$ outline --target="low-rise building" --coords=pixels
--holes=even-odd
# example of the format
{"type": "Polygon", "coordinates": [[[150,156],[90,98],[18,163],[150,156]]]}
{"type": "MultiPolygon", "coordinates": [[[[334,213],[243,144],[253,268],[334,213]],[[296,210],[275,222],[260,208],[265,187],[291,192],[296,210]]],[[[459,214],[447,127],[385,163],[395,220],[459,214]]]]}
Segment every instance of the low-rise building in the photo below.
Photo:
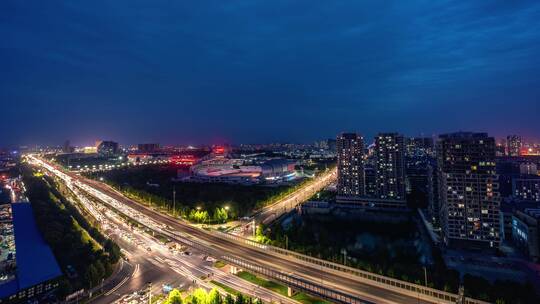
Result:
{"type": "Polygon", "coordinates": [[[98,154],[109,157],[117,155],[119,152],[119,145],[117,142],[111,141],[98,141],[97,143],[96,141],[96,146],[98,154]]]}
{"type": "Polygon", "coordinates": [[[540,176],[534,175],[528,175],[512,179],[513,196],[519,200],[540,202],[540,176]]]}
{"type": "Polygon", "coordinates": [[[286,182],[296,179],[295,162],[284,159],[275,159],[269,160],[259,163],[249,163],[245,160],[241,159],[215,158],[203,161],[191,167],[191,174],[189,181],[202,182],[229,183],[232,184],[258,184],[262,183],[271,184],[286,182]]]}
{"type": "Polygon", "coordinates": [[[533,209],[517,210],[512,217],[512,238],[517,248],[518,248],[534,262],[538,262],[540,255],[539,245],[540,241],[540,237],[538,231],[538,227],[540,219],[540,209],[535,208],[533,209]]]}
{"type": "Polygon", "coordinates": [[[58,286],[58,281],[61,277],[62,273],[54,256],[51,249],[40,234],[36,224],[30,203],[13,203],[12,206],[16,252],[15,256],[17,266],[15,278],[10,281],[0,285],[0,303],[18,303],[27,302],[33,299],[37,299],[50,292],[58,286]]]}

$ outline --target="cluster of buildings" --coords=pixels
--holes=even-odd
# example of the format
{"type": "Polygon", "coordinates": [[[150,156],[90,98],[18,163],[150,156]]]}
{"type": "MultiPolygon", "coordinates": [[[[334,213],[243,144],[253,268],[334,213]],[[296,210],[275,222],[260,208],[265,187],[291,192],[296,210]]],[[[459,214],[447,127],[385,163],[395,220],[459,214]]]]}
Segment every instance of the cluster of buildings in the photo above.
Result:
{"type": "Polygon", "coordinates": [[[295,167],[295,162],[285,159],[255,159],[221,158],[213,158],[199,162],[190,168],[191,175],[186,180],[198,182],[224,183],[249,185],[254,184],[279,184],[291,181],[297,178],[295,167]]]}
{"type": "Polygon", "coordinates": [[[182,149],[174,148],[162,148],[159,144],[153,143],[155,144],[139,144],[136,149],[131,149],[127,155],[127,161],[131,164],[145,164],[157,162],[164,162],[182,166],[190,166],[196,163],[203,158],[212,153],[212,149],[203,148],[187,147],[182,149]]]}
{"type": "Polygon", "coordinates": [[[504,139],[503,139],[498,142],[496,147],[497,151],[497,156],[507,156],[511,157],[526,156],[540,156],[540,143],[535,143],[525,142],[520,135],[509,135],[504,139]]]}
{"type": "Polygon", "coordinates": [[[361,135],[354,133],[343,133],[337,137],[336,143],[337,149],[338,182],[337,187],[338,192],[337,203],[373,211],[403,211],[407,209],[405,186],[405,141],[403,136],[396,133],[382,133],[376,136],[374,145],[370,151],[366,151],[364,140],[361,135]]]}
{"type": "Polygon", "coordinates": [[[485,249],[499,249],[504,242],[523,249],[524,254],[536,261],[539,255],[538,245],[539,241],[538,224],[540,217],[540,178],[538,168],[540,157],[525,155],[521,138],[513,135],[507,138],[503,156],[499,154],[499,147],[494,138],[485,133],[460,132],[440,135],[435,139],[430,137],[408,138],[396,133],[381,133],[376,136],[372,145],[366,146],[363,136],[355,133],[342,133],[336,139],[338,175],[336,204],[343,207],[360,209],[364,212],[398,214],[408,210],[415,196],[420,195],[427,204],[420,207],[425,210],[432,225],[439,228],[441,239],[448,248],[485,249]]]}
{"type": "Polygon", "coordinates": [[[62,275],[60,268],[50,248],[43,238],[37,227],[31,205],[27,200],[22,192],[23,186],[15,186],[15,183],[21,183],[19,179],[11,179],[11,181],[0,181],[0,185],[12,192],[12,201],[0,204],[0,303],[21,303],[49,297],[58,286],[62,275]]]}
{"type": "Polygon", "coordinates": [[[295,167],[296,162],[287,159],[276,157],[268,157],[263,154],[257,153],[248,154],[235,152],[228,146],[214,146],[210,153],[198,160],[189,167],[189,176],[182,176],[179,173],[179,178],[185,181],[196,182],[219,183],[250,185],[259,184],[279,184],[288,182],[297,178],[295,167]]]}
{"type": "Polygon", "coordinates": [[[178,179],[182,181],[238,184],[249,185],[258,184],[277,185],[290,182],[300,177],[305,177],[313,176],[318,169],[315,165],[321,162],[334,162],[336,155],[336,139],[331,139],[319,141],[312,145],[284,144],[252,145],[241,145],[234,147],[227,145],[219,145],[196,147],[191,146],[183,147],[163,147],[156,143],[144,143],[122,149],[115,141],[98,141],[95,146],[79,148],[71,147],[69,141],[66,142],[61,152],[52,153],[60,163],[71,169],[86,172],[109,170],[134,165],[170,164],[178,167],[178,179]],[[302,168],[297,171],[296,166],[302,168]]]}
{"type": "Polygon", "coordinates": [[[0,174],[1,174],[8,171],[12,168],[15,167],[16,163],[15,157],[9,153],[5,152],[0,152],[0,174]]]}
{"type": "Polygon", "coordinates": [[[5,283],[9,282],[15,278],[16,263],[15,258],[15,244],[13,226],[11,205],[9,203],[0,205],[0,286],[5,283]]]}
{"type": "Polygon", "coordinates": [[[0,303],[19,303],[38,298],[43,298],[49,296],[59,285],[59,279],[63,276],[60,268],[50,248],[41,235],[36,225],[31,205],[29,202],[11,203],[15,247],[14,258],[16,261],[16,265],[13,270],[12,275],[8,280],[0,284],[0,303]]]}
{"type": "Polygon", "coordinates": [[[96,154],[103,157],[113,157],[118,155],[121,151],[120,147],[118,143],[110,140],[97,140],[94,146],[89,146],[81,147],[77,148],[72,146],[68,139],[64,144],[62,148],[62,152],[66,154],[72,154],[76,153],[81,154],[96,154]]]}
{"type": "Polygon", "coordinates": [[[19,178],[9,177],[0,179],[0,187],[10,193],[8,196],[11,200],[0,202],[0,303],[26,303],[51,302],[54,290],[58,287],[62,273],[49,245],[45,242],[36,224],[31,205],[24,194],[24,186],[19,178]]]}

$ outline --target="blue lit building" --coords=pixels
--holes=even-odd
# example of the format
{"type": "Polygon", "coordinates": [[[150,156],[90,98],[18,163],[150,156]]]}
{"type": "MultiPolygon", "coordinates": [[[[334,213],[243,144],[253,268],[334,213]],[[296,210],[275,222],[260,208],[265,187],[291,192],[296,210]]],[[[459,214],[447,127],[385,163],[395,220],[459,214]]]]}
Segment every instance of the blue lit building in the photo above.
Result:
{"type": "Polygon", "coordinates": [[[522,211],[518,209],[512,217],[512,238],[514,245],[533,261],[536,262],[540,259],[540,252],[539,248],[540,238],[538,231],[538,229],[540,218],[540,209],[534,208],[528,208],[522,211]]]}
{"type": "Polygon", "coordinates": [[[39,231],[36,225],[32,209],[30,203],[15,203],[12,204],[16,254],[15,258],[17,263],[16,278],[4,284],[0,285],[0,303],[14,303],[25,302],[31,299],[37,299],[53,291],[58,285],[58,279],[63,275],[50,247],[46,243],[39,231]]]}

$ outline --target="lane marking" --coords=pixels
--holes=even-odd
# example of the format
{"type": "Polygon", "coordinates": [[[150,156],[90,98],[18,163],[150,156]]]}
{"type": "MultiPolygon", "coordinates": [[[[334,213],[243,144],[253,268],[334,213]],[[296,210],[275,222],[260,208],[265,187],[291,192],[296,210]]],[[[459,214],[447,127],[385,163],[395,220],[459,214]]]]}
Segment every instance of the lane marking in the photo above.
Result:
{"type": "Polygon", "coordinates": [[[126,277],[121,281],[112,289],[105,293],[105,296],[109,296],[125,284],[129,279],[133,278],[135,274],[138,270],[139,269],[139,265],[138,263],[135,267],[135,269],[131,275],[127,277],[126,277]]]}

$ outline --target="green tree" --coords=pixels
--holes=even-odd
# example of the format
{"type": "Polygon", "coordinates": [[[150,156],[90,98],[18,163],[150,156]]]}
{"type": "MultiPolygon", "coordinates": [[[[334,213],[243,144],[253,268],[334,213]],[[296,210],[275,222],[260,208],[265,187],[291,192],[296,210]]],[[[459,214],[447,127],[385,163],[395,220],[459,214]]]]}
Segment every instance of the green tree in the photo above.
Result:
{"type": "Polygon", "coordinates": [[[245,299],[243,295],[242,294],[238,294],[236,298],[235,304],[245,304],[245,299]]]}
{"type": "Polygon", "coordinates": [[[99,279],[99,275],[98,274],[95,266],[94,265],[90,265],[87,269],[84,276],[85,280],[85,281],[89,287],[94,287],[97,283],[99,279]]]}
{"type": "Polygon", "coordinates": [[[213,220],[218,223],[224,223],[227,221],[228,217],[228,213],[226,209],[224,208],[217,207],[214,212],[213,216],[213,220]]]}
{"type": "Polygon", "coordinates": [[[214,288],[208,294],[206,304],[222,304],[223,302],[223,300],[221,296],[218,291],[214,288]]]}
{"type": "Polygon", "coordinates": [[[208,219],[209,218],[208,213],[207,211],[202,211],[194,209],[192,209],[188,217],[191,221],[194,221],[198,223],[205,223],[208,219]]]}
{"type": "Polygon", "coordinates": [[[120,251],[120,247],[110,239],[107,239],[105,242],[104,247],[106,252],[108,252],[110,261],[114,264],[115,263],[119,261],[121,255],[120,251]]]}
{"type": "Polygon", "coordinates": [[[205,290],[201,288],[197,288],[192,294],[192,304],[206,304],[208,295],[206,291],[205,290]]]}
{"type": "Polygon", "coordinates": [[[99,281],[99,279],[104,277],[106,273],[105,270],[105,268],[102,262],[98,260],[93,264],[96,270],[97,275],[98,279],[99,281]]]}
{"type": "Polygon", "coordinates": [[[225,298],[225,304],[234,304],[235,302],[234,298],[229,294],[227,294],[227,296],[225,298]]]}
{"type": "Polygon", "coordinates": [[[264,228],[262,225],[258,225],[256,229],[255,237],[255,241],[264,244],[269,244],[271,241],[271,239],[264,234],[264,228]]]}
{"type": "Polygon", "coordinates": [[[170,291],[166,301],[165,300],[165,304],[182,304],[182,297],[180,291],[176,289],[174,289],[170,291]]]}

